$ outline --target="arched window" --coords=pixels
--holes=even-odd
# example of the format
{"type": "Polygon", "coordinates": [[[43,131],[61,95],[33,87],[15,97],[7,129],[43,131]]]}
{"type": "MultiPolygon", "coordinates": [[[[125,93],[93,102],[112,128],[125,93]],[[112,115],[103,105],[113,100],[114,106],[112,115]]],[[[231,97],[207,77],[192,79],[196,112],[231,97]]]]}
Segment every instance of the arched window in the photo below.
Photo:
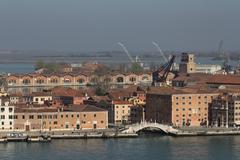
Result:
{"type": "Polygon", "coordinates": [[[57,78],[52,78],[50,81],[50,83],[58,83],[58,82],[57,78]]]}
{"type": "Polygon", "coordinates": [[[131,82],[136,82],[136,77],[130,77],[129,80],[131,82]]]}
{"type": "Polygon", "coordinates": [[[44,80],[42,79],[37,79],[36,82],[38,84],[43,84],[44,82],[44,80]]]}
{"type": "Polygon", "coordinates": [[[23,79],[23,84],[26,85],[30,84],[30,79],[23,79]]]}
{"type": "Polygon", "coordinates": [[[123,77],[117,77],[117,82],[119,83],[123,83],[124,79],[123,77]]]}
{"type": "Polygon", "coordinates": [[[80,84],[82,84],[86,81],[82,78],[80,78],[76,81],[80,84]]]}
{"type": "Polygon", "coordinates": [[[143,75],[142,80],[145,81],[149,80],[149,77],[148,76],[144,76],[143,75]]]}

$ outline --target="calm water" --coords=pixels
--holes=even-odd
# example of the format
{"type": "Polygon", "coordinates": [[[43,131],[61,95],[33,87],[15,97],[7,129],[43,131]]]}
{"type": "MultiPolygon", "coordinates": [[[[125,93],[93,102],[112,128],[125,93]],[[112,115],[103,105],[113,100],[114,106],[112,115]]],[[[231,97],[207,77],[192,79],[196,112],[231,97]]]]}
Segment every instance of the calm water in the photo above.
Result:
{"type": "Polygon", "coordinates": [[[1,72],[10,73],[29,73],[34,71],[34,64],[27,63],[23,64],[25,63],[0,63],[0,74],[1,72]]]}
{"type": "MultiPolygon", "coordinates": [[[[10,73],[29,73],[34,71],[34,63],[0,63],[0,74],[1,72],[10,73]]],[[[126,60],[127,57],[113,58],[105,58],[97,57],[97,61],[100,63],[107,63],[111,65],[112,64],[124,63],[129,62],[127,58],[126,60]]],[[[212,61],[211,58],[205,57],[197,57],[196,59],[196,63],[203,64],[223,64],[223,61],[212,61]]],[[[148,64],[154,63],[155,64],[162,64],[164,63],[162,59],[150,58],[145,58],[145,59],[141,61],[148,64]]],[[[86,61],[96,61],[96,56],[95,58],[93,57],[92,59],[88,57],[89,58],[82,59],[76,62],[71,59],[72,60],[70,60],[66,62],[73,63],[82,63],[86,61]]],[[[230,61],[229,64],[233,66],[236,66],[238,63],[238,61],[230,61]]],[[[177,64],[180,60],[177,56],[176,60],[177,64]]],[[[66,61],[61,61],[64,62],[66,61]]]]}
{"type": "Polygon", "coordinates": [[[240,136],[212,137],[192,137],[176,138],[164,136],[144,136],[144,137],[133,139],[111,139],[103,140],[105,139],[73,140],[54,140],[50,143],[33,143],[29,144],[24,142],[14,143],[0,144],[0,160],[6,159],[17,160],[23,159],[26,160],[43,160],[47,159],[56,160],[64,159],[69,160],[79,159],[84,160],[137,160],[135,159],[144,160],[202,160],[206,159],[213,160],[225,160],[240,159],[240,136]]]}

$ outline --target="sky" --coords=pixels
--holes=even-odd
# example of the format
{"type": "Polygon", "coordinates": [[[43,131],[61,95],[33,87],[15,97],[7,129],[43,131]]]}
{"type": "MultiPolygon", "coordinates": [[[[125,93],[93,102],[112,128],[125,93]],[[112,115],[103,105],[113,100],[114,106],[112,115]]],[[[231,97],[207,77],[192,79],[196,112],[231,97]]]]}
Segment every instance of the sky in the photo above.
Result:
{"type": "Polygon", "coordinates": [[[102,51],[121,50],[120,46],[116,43],[121,42],[131,51],[151,51],[155,50],[152,41],[158,42],[162,50],[183,51],[188,51],[192,50],[201,51],[210,51],[217,50],[219,41],[223,40],[223,46],[224,50],[240,51],[240,0],[0,0],[0,49],[37,50],[79,51],[83,52],[90,51],[102,51]]]}

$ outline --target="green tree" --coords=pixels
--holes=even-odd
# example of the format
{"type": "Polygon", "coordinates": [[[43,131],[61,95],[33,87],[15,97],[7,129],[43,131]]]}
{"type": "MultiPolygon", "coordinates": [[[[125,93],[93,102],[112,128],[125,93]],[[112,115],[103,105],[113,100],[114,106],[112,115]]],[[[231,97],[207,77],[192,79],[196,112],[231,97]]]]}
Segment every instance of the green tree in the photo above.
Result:
{"type": "Polygon", "coordinates": [[[143,70],[143,69],[140,64],[135,62],[136,63],[132,63],[131,70],[131,72],[136,73],[136,74],[142,72],[143,70]]]}
{"type": "Polygon", "coordinates": [[[46,65],[43,60],[39,60],[36,62],[35,69],[35,70],[42,69],[40,68],[45,68],[46,66],[46,65]]]}
{"type": "Polygon", "coordinates": [[[102,96],[106,95],[107,92],[106,91],[104,87],[100,86],[98,86],[95,91],[95,94],[98,96],[102,96]]]}

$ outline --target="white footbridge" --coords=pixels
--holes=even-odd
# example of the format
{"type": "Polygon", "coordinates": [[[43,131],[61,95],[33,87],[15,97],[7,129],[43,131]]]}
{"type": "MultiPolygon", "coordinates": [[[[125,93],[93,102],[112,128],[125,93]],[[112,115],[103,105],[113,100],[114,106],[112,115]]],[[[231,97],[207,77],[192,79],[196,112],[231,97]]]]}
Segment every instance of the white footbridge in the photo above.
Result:
{"type": "Polygon", "coordinates": [[[154,122],[156,123],[148,122],[142,122],[140,123],[134,124],[126,126],[126,129],[121,132],[124,133],[136,133],[144,129],[149,128],[153,128],[158,129],[162,131],[167,134],[172,134],[170,133],[174,134],[178,132],[178,130],[173,128],[172,126],[162,124],[158,123],[154,122]]]}

